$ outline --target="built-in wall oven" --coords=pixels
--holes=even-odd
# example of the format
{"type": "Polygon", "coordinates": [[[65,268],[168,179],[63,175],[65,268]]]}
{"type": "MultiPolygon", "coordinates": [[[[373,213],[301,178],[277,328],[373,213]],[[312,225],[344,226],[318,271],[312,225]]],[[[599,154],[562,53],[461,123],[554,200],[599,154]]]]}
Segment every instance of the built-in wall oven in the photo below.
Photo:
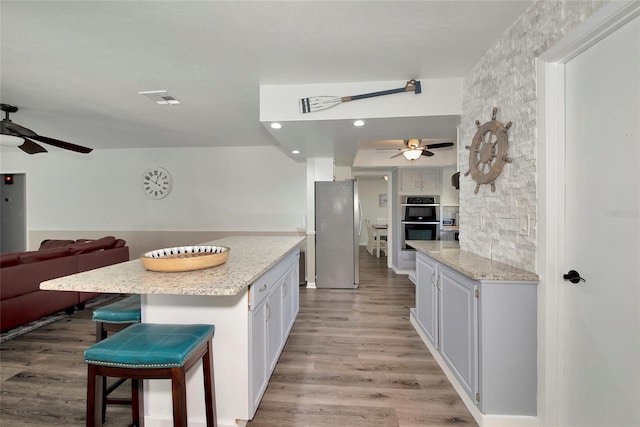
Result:
{"type": "Polygon", "coordinates": [[[437,196],[427,197],[415,197],[407,196],[402,204],[403,213],[402,218],[402,242],[401,247],[406,250],[412,250],[414,249],[406,245],[405,241],[410,240],[438,240],[440,222],[438,218],[439,205],[437,196]]]}

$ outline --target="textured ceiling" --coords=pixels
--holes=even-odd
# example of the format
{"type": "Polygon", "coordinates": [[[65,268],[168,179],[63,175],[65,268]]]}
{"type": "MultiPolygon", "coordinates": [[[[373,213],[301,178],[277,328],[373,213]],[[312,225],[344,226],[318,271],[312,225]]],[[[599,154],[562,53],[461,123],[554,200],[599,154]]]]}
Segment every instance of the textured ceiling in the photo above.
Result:
{"type": "MultiPolygon", "coordinates": [[[[103,1],[0,1],[0,101],[21,107],[12,120],[44,135],[99,149],[134,147],[184,147],[281,145],[259,122],[259,84],[305,84],[402,80],[413,78],[462,77],[532,1],[103,1]],[[164,89],[183,103],[177,107],[158,106],[136,92],[164,89]]],[[[346,151],[334,154],[348,165],[361,141],[344,134],[346,151]]],[[[387,134],[404,125],[400,120],[385,123],[387,134]]],[[[294,132],[317,132],[312,124],[305,128],[304,123],[294,132]]],[[[281,138],[296,138],[284,130],[281,138]]],[[[338,124],[328,131],[343,132],[338,124]]]]}

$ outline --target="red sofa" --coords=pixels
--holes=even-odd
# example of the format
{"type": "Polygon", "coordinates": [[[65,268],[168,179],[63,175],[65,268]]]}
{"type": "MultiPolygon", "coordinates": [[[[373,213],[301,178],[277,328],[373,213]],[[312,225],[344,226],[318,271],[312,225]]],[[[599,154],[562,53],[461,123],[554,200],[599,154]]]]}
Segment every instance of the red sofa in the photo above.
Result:
{"type": "Polygon", "coordinates": [[[0,332],[7,330],[62,310],[72,313],[76,307],[83,310],[85,302],[101,294],[97,293],[39,290],[40,282],[129,260],[129,250],[125,241],[111,236],[95,240],[44,240],[38,251],[0,254],[0,332]]]}

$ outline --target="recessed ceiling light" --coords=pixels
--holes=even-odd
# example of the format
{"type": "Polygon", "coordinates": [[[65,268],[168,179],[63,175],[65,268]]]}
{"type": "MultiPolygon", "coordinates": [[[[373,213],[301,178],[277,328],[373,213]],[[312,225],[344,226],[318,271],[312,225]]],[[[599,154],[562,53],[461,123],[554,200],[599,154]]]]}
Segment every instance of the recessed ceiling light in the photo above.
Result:
{"type": "Polygon", "coordinates": [[[270,124],[270,127],[273,129],[278,129],[282,128],[282,125],[280,123],[274,122],[270,124]]]}
{"type": "Polygon", "coordinates": [[[292,150],[291,153],[294,154],[300,154],[300,151],[298,150],[292,150]]]}
{"type": "Polygon", "coordinates": [[[357,120],[353,122],[353,125],[357,127],[360,127],[365,125],[365,121],[363,120],[357,120]]]}

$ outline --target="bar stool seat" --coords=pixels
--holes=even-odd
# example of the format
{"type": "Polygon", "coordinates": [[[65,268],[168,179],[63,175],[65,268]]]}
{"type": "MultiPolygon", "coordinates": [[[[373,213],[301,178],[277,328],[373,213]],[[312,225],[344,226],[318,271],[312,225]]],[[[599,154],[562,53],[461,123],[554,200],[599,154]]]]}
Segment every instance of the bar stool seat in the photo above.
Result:
{"type": "Polygon", "coordinates": [[[88,366],[87,397],[87,427],[102,426],[101,410],[103,397],[102,382],[105,376],[132,379],[132,400],[134,425],[143,426],[144,419],[142,379],[171,379],[173,407],[174,426],[187,427],[186,384],[186,372],[201,359],[203,363],[207,427],[217,426],[216,420],[212,340],[215,330],[214,325],[186,325],[152,324],[145,323],[132,325],[121,331],[93,345],[85,351],[84,358],[88,366]]]}
{"type": "Polygon", "coordinates": [[[117,302],[100,307],[94,310],[92,318],[95,322],[112,323],[140,323],[141,319],[141,304],[140,295],[132,295],[117,302]]]}

